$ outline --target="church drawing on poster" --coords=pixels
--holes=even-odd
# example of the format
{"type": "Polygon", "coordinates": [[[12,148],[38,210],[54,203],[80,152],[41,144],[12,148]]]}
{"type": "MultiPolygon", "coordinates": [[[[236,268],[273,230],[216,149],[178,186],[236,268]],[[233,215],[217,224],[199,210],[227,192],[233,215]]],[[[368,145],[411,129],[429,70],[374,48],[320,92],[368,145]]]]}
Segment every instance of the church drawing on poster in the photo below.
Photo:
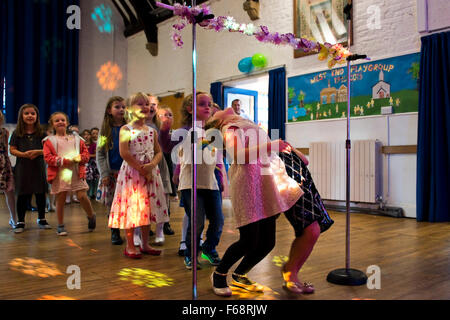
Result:
{"type": "Polygon", "coordinates": [[[372,97],[373,99],[377,99],[390,98],[390,84],[384,81],[384,75],[383,71],[380,71],[379,79],[378,83],[373,86],[372,91],[372,97]]]}
{"type": "MultiPolygon", "coordinates": [[[[351,117],[358,116],[365,116],[380,115],[382,107],[391,106],[393,113],[418,112],[418,86],[419,54],[417,53],[351,66],[351,117]]],[[[337,68],[331,70],[293,77],[288,79],[288,122],[294,122],[330,119],[347,117],[347,102],[348,98],[347,75],[347,68],[337,68]]]]}

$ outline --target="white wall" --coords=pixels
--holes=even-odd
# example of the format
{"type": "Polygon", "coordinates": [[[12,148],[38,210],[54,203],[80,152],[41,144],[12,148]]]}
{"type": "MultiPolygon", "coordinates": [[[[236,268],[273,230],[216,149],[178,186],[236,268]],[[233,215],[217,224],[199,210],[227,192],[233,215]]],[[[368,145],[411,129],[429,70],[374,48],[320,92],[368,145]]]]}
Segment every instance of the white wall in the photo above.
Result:
{"type": "MultiPolygon", "coordinates": [[[[420,35],[417,26],[417,9],[416,0],[360,0],[354,2],[354,42],[352,52],[366,54],[374,60],[397,56],[420,51],[420,35]],[[369,29],[368,22],[371,17],[368,13],[369,6],[377,6],[380,11],[381,29],[369,29]]],[[[288,77],[319,71],[326,68],[326,64],[317,60],[317,55],[294,59],[292,48],[259,43],[256,39],[235,33],[207,31],[200,28],[198,32],[198,89],[209,90],[210,83],[217,80],[240,75],[237,65],[241,59],[259,52],[268,57],[270,67],[281,65],[286,65],[288,77]]],[[[141,33],[129,39],[128,44],[128,93],[140,90],[149,90],[157,92],[183,88],[189,93],[192,89],[191,44],[191,27],[187,27],[183,34],[185,45],[183,49],[174,50],[170,36],[174,18],[159,25],[159,57],[152,57],[145,49],[145,35],[141,33]]],[[[389,206],[402,206],[407,217],[415,217],[416,167],[416,155],[396,155],[385,157],[383,164],[384,187],[383,196],[389,206]]],[[[352,140],[377,138],[385,145],[417,144],[417,113],[397,115],[366,117],[351,120],[352,140]]],[[[242,7],[242,1],[213,0],[209,3],[215,15],[232,15],[238,22],[269,26],[269,30],[284,33],[293,32],[293,0],[265,0],[261,2],[260,19],[252,22],[242,7]]],[[[287,125],[287,139],[297,147],[308,147],[311,141],[330,141],[338,139],[345,140],[346,131],[345,120],[336,119],[292,124],[287,125]]],[[[434,16],[433,19],[448,20],[448,12],[441,12],[441,16],[434,16]]]]}
{"type": "Polygon", "coordinates": [[[88,129],[94,127],[100,127],[102,122],[107,100],[112,96],[117,95],[127,97],[127,61],[128,51],[127,46],[128,42],[123,34],[124,28],[124,24],[120,15],[113,5],[111,1],[91,0],[80,0],[81,16],[80,44],[79,55],[79,121],[80,129],[88,129]],[[113,91],[107,91],[103,90],[99,83],[96,75],[101,66],[109,61],[117,63],[122,71],[123,77],[119,87],[113,91]],[[99,6],[102,4],[107,5],[112,9],[114,30],[112,33],[101,33],[94,22],[91,17],[95,7],[99,6]]]}

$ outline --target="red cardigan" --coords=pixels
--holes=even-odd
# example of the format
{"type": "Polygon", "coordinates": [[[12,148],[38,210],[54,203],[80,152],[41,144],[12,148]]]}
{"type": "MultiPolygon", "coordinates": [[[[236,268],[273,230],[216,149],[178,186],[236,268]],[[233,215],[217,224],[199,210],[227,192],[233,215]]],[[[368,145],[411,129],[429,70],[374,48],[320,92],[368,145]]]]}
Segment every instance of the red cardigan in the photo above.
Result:
{"type": "MultiPolygon", "coordinates": [[[[56,177],[59,171],[59,167],[63,166],[68,164],[68,161],[57,154],[56,150],[48,136],[44,142],[43,147],[43,151],[44,159],[48,166],[47,171],[47,181],[51,184],[56,177]]],[[[81,161],[79,164],[79,179],[86,179],[86,168],[85,164],[88,163],[90,157],[89,152],[85,145],[84,141],[80,138],[80,151],[81,161]]]]}

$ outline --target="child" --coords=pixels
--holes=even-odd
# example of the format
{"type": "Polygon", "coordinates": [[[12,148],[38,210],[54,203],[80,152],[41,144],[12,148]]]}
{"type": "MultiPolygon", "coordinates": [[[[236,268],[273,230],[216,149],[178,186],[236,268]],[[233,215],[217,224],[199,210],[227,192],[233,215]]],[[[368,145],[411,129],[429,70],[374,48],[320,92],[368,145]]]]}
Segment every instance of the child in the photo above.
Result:
{"type": "Polygon", "coordinates": [[[85,142],[86,147],[89,148],[90,141],[92,140],[90,138],[91,134],[90,136],[90,131],[87,129],[86,129],[82,132],[81,136],[85,142]]]}
{"type": "Polygon", "coordinates": [[[299,183],[304,193],[294,206],[285,212],[286,217],[294,229],[296,237],[291,246],[288,262],[282,266],[283,288],[291,292],[299,294],[304,293],[313,293],[315,289],[313,285],[309,283],[302,283],[298,278],[298,274],[301,268],[309,256],[321,232],[328,230],[334,222],[329,216],[325,208],[307,167],[308,161],[304,155],[293,147],[291,152],[283,152],[279,154],[280,158],[284,162],[287,174],[299,183]]]}
{"type": "MultiPolygon", "coordinates": [[[[209,225],[206,234],[206,240],[202,245],[203,256],[207,258],[211,264],[216,265],[221,261],[215,247],[219,244],[224,222],[219,184],[214,173],[217,164],[222,166],[221,158],[216,150],[210,148],[210,153],[214,155],[214,161],[202,161],[201,164],[197,164],[197,210],[196,221],[197,227],[195,240],[196,239],[197,252],[199,252],[200,239],[204,226],[205,217],[209,219],[209,225]]],[[[189,218],[186,236],[185,265],[187,269],[192,269],[191,244],[191,225],[190,221],[191,211],[191,189],[192,185],[191,178],[191,139],[185,139],[178,149],[178,156],[180,160],[180,172],[178,189],[181,193],[182,200],[186,213],[189,218]]],[[[197,94],[197,115],[196,119],[200,128],[204,126],[205,122],[209,119],[211,112],[211,106],[213,102],[211,95],[205,92],[199,91],[197,94]]],[[[183,123],[188,129],[192,123],[192,116],[193,96],[189,95],[184,100],[182,105],[183,123]]],[[[161,134],[166,134],[166,142],[168,136],[167,129],[167,124],[165,121],[161,128],[161,134]]],[[[169,153],[173,147],[174,141],[164,143],[167,150],[169,153]]],[[[173,137],[179,136],[175,131],[173,137]]],[[[190,137],[191,129],[188,134],[190,137]]],[[[200,268],[200,264],[196,267],[200,268]]]]}
{"type": "MultiPolygon", "coordinates": [[[[100,133],[101,137],[96,149],[96,157],[97,167],[99,171],[100,180],[99,189],[97,192],[97,200],[106,205],[108,214],[110,213],[116,187],[117,177],[123,161],[120,155],[119,148],[119,133],[122,126],[126,124],[125,117],[125,102],[123,98],[115,95],[108,100],[100,133]]],[[[116,228],[111,228],[111,241],[113,245],[122,245],[123,241],[120,236],[120,229],[116,228]]]]}
{"type": "Polygon", "coordinates": [[[38,210],[38,226],[42,229],[50,229],[51,227],[47,222],[45,216],[46,193],[48,189],[45,176],[45,164],[42,156],[43,152],[42,141],[44,137],[40,124],[38,108],[34,105],[30,104],[25,104],[20,108],[18,118],[18,124],[10,140],[10,152],[17,158],[14,170],[15,186],[15,191],[17,195],[17,200],[18,226],[15,230],[16,233],[23,232],[25,227],[25,215],[27,208],[27,204],[31,202],[31,198],[34,193],[38,210]]]}
{"type": "Polygon", "coordinates": [[[87,215],[88,221],[88,229],[92,232],[96,226],[96,217],[86,193],[88,186],[85,180],[86,174],[86,164],[89,159],[89,154],[83,140],[77,135],[67,135],[67,128],[69,121],[68,116],[62,112],[55,112],[50,116],[49,123],[55,129],[55,135],[47,137],[44,141],[44,159],[48,165],[47,174],[48,182],[52,184],[51,189],[51,193],[56,195],[56,208],[58,220],[57,234],[60,236],[66,236],[67,232],[64,225],[64,203],[68,192],[72,192],[76,193],[78,199],[87,215]]]}
{"type": "Polygon", "coordinates": [[[99,173],[96,162],[96,151],[97,147],[98,129],[93,127],[91,130],[90,141],[89,146],[87,146],[90,158],[87,166],[86,179],[89,187],[88,194],[89,199],[95,199],[98,185],[99,177],[99,173]]]}
{"type": "Polygon", "coordinates": [[[223,111],[218,111],[211,120],[209,127],[221,129],[223,136],[223,141],[227,152],[231,157],[233,161],[229,171],[230,179],[231,199],[235,221],[240,233],[240,239],[228,248],[215,272],[211,276],[214,293],[220,296],[231,296],[231,291],[227,284],[227,274],[230,268],[239,260],[243,258],[232,275],[232,286],[251,292],[260,292],[264,290],[262,286],[252,281],[247,277],[247,273],[269,253],[275,245],[276,219],[280,213],[285,211],[295,204],[302,194],[299,185],[287,175],[280,158],[270,152],[279,152],[290,146],[282,140],[271,142],[266,133],[254,123],[235,114],[231,107],[223,111]]]}
{"type": "Polygon", "coordinates": [[[150,103],[148,97],[142,93],[137,93],[128,99],[128,109],[131,119],[130,123],[121,128],[119,147],[121,157],[124,161],[121,166],[117,180],[117,184],[109,218],[109,227],[125,229],[127,242],[124,252],[125,256],[134,259],[141,258],[141,254],[135,249],[133,238],[134,228],[141,227],[141,239],[140,252],[152,255],[160,255],[162,251],[153,249],[148,243],[150,221],[161,222],[168,221],[168,215],[162,183],[158,165],[162,158],[162,153],[159,146],[157,131],[144,124],[150,111],[150,103]]]}
{"type": "Polygon", "coordinates": [[[18,228],[17,227],[17,219],[15,207],[14,182],[14,178],[8,152],[8,143],[9,133],[7,129],[1,127],[4,121],[4,115],[0,110],[0,191],[4,193],[6,198],[6,202],[10,213],[9,225],[14,229],[18,228]]]}

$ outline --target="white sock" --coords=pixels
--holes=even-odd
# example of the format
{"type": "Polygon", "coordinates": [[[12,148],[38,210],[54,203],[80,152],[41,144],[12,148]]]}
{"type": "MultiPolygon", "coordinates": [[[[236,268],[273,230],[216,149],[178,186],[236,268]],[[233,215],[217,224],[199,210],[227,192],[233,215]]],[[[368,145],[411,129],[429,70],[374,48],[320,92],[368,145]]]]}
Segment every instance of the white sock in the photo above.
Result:
{"type": "Polygon", "coordinates": [[[159,240],[164,240],[164,234],[163,229],[164,223],[157,223],[156,226],[155,237],[159,240]]]}

